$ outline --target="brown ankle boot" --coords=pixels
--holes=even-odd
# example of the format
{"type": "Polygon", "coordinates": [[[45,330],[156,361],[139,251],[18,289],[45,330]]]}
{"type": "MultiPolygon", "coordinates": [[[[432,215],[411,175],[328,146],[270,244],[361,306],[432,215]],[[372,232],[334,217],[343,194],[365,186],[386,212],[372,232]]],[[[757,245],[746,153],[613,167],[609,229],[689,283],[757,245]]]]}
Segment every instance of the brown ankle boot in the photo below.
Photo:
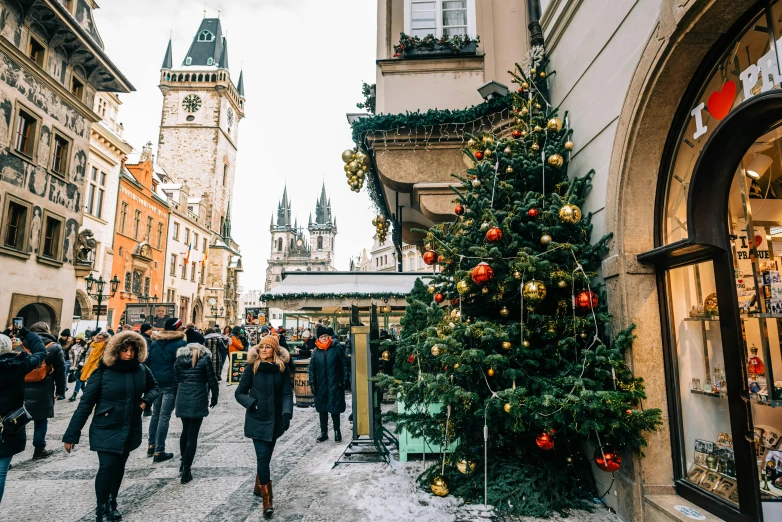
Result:
{"type": "Polygon", "coordinates": [[[256,473],[254,488],[253,492],[255,496],[261,497],[262,495],[262,487],[260,483],[258,475],[256,473]]]}
{"type": "Polygon", "coordinates": [[[269,483],[260,486],[262,494],[263,500],[263,505],[264,515],[268,517],[272,515],[274,511],[273,504],[272,482],[270,481],[269,483]]]}

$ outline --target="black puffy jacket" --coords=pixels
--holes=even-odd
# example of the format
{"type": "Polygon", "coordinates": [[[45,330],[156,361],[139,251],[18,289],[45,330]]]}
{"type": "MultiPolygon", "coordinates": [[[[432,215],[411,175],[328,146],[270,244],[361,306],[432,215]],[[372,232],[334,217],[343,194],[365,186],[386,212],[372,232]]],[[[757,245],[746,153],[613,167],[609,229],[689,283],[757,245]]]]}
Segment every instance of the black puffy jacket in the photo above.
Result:
{"type": "Polygon", "coordinates": [[[65,393],[65,386],[66,380],[64,351],[54,336],[46,333],[37,333],[46,346],[48,354],[45,360],[50,369],[49,375],[41,381],[26,383],[24,395],[26,408],[34,420],[54,418],[54,411],[55,395],[62,397],[65,393]]]}
{"type": "Polygon", "coordinates": [[[146,357],[146,343],[140,335],[132,331],[125,331],[114,336],[108,341],[98,369],[90,376],[83,395],[63,437],[63,443],[79,444],[81,432],[89,417],[94,412],[89,432],[90,450],[122,454],[125,451],[129,452],[139,447],[142,440],[142,410],[140,406],[143,401],[148,409],[157,397],[158,387],[151,372],[142,362],[146,357]],[[126,341],[134,341],[137,351],[135,361],[119,361],[119,348],[126,341]]]}
{"type": "Polygon", "coordinates": [[[159,331],[157,338],[149,348],[149,358],[146,363],[152,372],[160,388],[172,388],[174,381],[174,365],[176,358],[176,354],[179,349],[187,345],[184,332],[176,331],[159,331]]]}
{"type": "Polygon", "coordinates": [[[217,403],[219,391],[211,355],[208,349],[196,344],[191,344],[178,350],[177,357],[174,367],[174,388],[176,395],[175,408],[176,416],[182,418],[202,418],[209,415],[209,392],[211,391],[213,404],[217,403]],[[194,367],[193,362],[193,351],[197,352],[197,359],[194,367]]]}
{"type": "MultiPolygon", "coordinates": [[[[23,406],[26,386],[24,380],[25,375],[42,364],[47,355],[44,343],[37,334],[23,329],[19,333],[30,353],[11,352],[0,355],[0,416],[4,416],[23,406]]],[[[10,457],[25,450],[26,442],[26,429],[21,429],[13,433],[7,431],[3,433],[4,442],[0,442],[0,458],[10,457]]]]}
{"type": "Polygon", "coordinates": [[[309,382],[314,398],[315,409],[319,412],[340,413],[346,411],[345,390],[344,384],[348,379],[347,363],[343,348],[340,343],[332,339],[332,344],[328,349],[324,350],[316,347],[313,351],[309,365],[309,382]]]}
{"type": "Polygon", "coordinates": [[[285,368],[282,373],[276,364],[262,362],[257,373],[253,371],[254,362],[258,356],[257,347],[252,347],[248,354],[248,365],[243,373],[239,384],[235,392],[235,398],[246,409],[244,431],[246,437],[266,441],[275,440],[284,433],[283,415],[292,418],[293,406],[293,397],[290,373],[287,364],[290,360],[289,354],[284,348],[280,348],[280,356],[285,364],[285,368]]]}

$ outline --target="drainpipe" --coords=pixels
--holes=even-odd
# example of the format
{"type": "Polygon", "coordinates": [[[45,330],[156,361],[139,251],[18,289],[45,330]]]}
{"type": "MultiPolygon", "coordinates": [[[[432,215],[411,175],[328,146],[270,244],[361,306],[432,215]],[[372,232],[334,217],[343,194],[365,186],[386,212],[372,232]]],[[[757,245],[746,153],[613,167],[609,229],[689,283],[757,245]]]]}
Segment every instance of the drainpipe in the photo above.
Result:
{"type": "MultiPolygon", "coordinates": [[[[527,0],[528,14],[529,21],[528,28],[530,35],[530,40],[531,46],[541,46],[545,49],[545,43],[542,28],[540,24],[541,12],[540,0],[527,0]]],[[[538,77],[534,83],[539,90],[544,99],[549,99],[548,79],[542,79],[538,77]]],[[[544,59],[544,65],[548,60],[544,59]]]]}

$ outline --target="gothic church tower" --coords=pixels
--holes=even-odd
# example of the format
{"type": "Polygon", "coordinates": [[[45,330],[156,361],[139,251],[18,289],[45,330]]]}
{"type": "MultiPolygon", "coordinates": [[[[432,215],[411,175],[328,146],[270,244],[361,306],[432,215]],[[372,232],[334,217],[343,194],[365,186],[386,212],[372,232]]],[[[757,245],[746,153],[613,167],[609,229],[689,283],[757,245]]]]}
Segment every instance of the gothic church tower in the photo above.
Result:
{"type": "Polygon", "coordinates": [[[240,119],[244,117],[245,102],[242,72],[236,84],[231,79],[229,70],[227,40],[223,35],[219,18],[204,18],[181,65],[174,68],[171,42],[169,42],[161,70],[160,87],[164,97],[158,148],[158,162],[175,182],[187,182],[192,197],[200,197],[206,210],[206,221],[210,229],[219,234],[224,234],[234,183],[240,119]]]}

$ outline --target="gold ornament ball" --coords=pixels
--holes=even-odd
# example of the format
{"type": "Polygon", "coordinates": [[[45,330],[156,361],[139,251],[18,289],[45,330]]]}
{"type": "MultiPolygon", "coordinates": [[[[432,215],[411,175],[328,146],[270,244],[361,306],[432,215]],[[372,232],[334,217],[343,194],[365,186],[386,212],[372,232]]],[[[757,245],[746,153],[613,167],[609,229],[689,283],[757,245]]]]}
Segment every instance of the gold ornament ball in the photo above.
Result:
{"type": "Polygon", "coordinates": [[[440,354],[440,350],[439,346],[435,345],[431,347],[430,352],[433,356],[437,356],[440,354]]]}
{"type": "Polygon", "coordinates": [[[492,137],[490,136],[484,136],[482,140],[483,144],[486,146],[490,146],[494,141],[492,137]]]}
{"type": "Polygon", "coordinates": [[[541,105],[538,103],[536,103],[535,106],[536,109],[539,110],[541,109],[541,105]]]}
{"type": "Polygon", "coordinates": [[[505,403],[503,407],[503,408],[506,413],[510,413],[512,407],[511,403],[505,403]]]}
{"type": "Polygon", "coordinates": [[[510,313],[510,311],[507,307],[503,307],[500,311],[500,313],[503,317],[507,317],[510,313]]]}
{"type": "Polygon", "coordinates": [[[574,148],[574,142],[570,141],[567,141],[564,145],[565,149],[568,150],[573,150],[574,148]]]}
{"type": "Polygon", "coordinates": [[[582,217],[582,213],[579,207],[573,204],[568,203],[561,207],[559,211],[559,218],[562,223],[571,224],[576,224],[580,221],[582,217]]]}
{"type": "Polygon", "coordinates": [[[530,75],[533,75],[533,77],[536,73],[536,68],[535,70],[534,68],[530,70],[530,75]]]}
{"type": "Polygon", "coordinates": [[[487,287],[483,287],[482,290],[482,294],[488,294],[489,292],[489,288],[487,287]]]}
{"type": "Polygon", "coordinates": [[[540,242],[543,245],[547,245],[551,243],[553,239],[550,235],[546,234],[542,236],[541,235],[540,242]]]}
{"type": "Polygon", "coordinates": [[[467,143],[467,146],[470,148],[474,148],[476,144],[476,141],[473,139],[469,139],[467,143]]]}
{"type": "Polygon", "coordinates": [[[353,160],[354,153],[353,151],[348,149],[348,150],[343,151],[342,155],[341,155],[343,162],[347,164],[353,160]]]}
{"type": "Polygon", "coordinates": [[[557,284],[559,288],[566,288],[567,286],[567,281],[563,280],[559,280],[557,284]]]}
{"type": "Polygon", "coordinates": [[[429,285],[428,290],[428,291],[430,294],[434,294],[436,290],[436,287],[433,285],[429,285]]]}
{"type": "Polygon", "coordinates": [[[503,151],[504,154],[508,155],[512,154],[512,149],[508,146],[507,145],[503,151]]]}
{"type": "Polygon", "coordinates": [[[525,107],[523,107],[520,112],[522,116],[524,116],[528,114],[528,109],[525,107]]]}
{"type": "Polygon", "coordinates": [[[454,319],[457,319],[461,317],[461,312],[457,309],[454,308],[451,312],[450,316],[454,319]]]}
{"type": "Polygon", "coordinates": [[[549,119],[547,123],[547,128],[550,130],[558,132],[562,129],[563,123],[561,119],[556,117],[549,119]]]}
{"type": "Polygon", "coordinates": [[[491,156],[492,154],[492,150],[487,148],[484,152],[484,156],[487,157],[491,156]]]}
{"type": "Polygon", "coordinates": [[[526,82],[522,82],[521,85],[522,89],[527,89],[529,88],[529,84],[525,81],[526,82]]]}
{"type": "Polygon", "coordinates": [[[562,156],[558,154],[552,154],[548,159],[548,164],[553,167],[558,168],[562,167],[564,163],[564,160],[562,156]]]}
{"type": "Polygon", "coordinates": [[[566,462],[571,463],[572,463],[572,458],[570,457],[569,456],[566,460],[566,462]]]}
{"type": "Polygon", "coordinates": [[[546,73],[545,71],[541,71],[539,76],[542,78],[545,78],[546,77],[546,73]]]}
{"type": "Polygon", "coordinates": [[[580,337],[581,339],[585,339],[587,338],[587,334],[585,332],[581,332],[583,333],[580,333],[580,337]]]}
{"type": "Polygon", "coordinates": [[[457,283],[456,288],[457,288],[457,292],[462,295],[467,294],[470,290],[470,286],[468,282],[463,280],[462,280],[457,283]]]}
{"type": "Polygon", "coordinates": [[[360,166],[357,161],[353,160],[347,165],[349,166],[349,170],[354,173],[358,171],[360,167],[360,166]]]}
{"type": "Polygon", "coordinates": [[[543,301],[546,296],[547,290],[545,286],[541,281],[535,280],[530,280],[523,285],[522,293],[524,300],[533,304],[537,304],[543,301]]]}
{"type": "Polygon", "coordinates": [[[522,273],[519,271],[514,271],[513,273],[513,277],[518,280],[520,280],[522,277],[522,273]]]}
{"type": "Polygon", "coordinates": [[[506,350],[506,351],[511,349],[512,346],[510,342],[508,341],[503,341],[502,344],[502,349],[506,350]]]}
{"type": "Polygon", "coordinates": [[[489,377],[493,377],[495,374],[495,370],[492,368],[490,368],[487,370],[487,374],[489,377]]]}
{"type": "Polygon", "coordinates": [[[381,357],[384,361],[389,361],[391,357],[390,351],[386,350],[382,352],[381,357]]]}
{"type": "Polygon", "coordinates": [[[522,345],[524,348],[528,348],[532,345],[531,344],[528,340],[524,340],[523,342],[522,340],[522,345]]]}
{"type": "Polygon", "coordinates": [[[540,147],[537,143],[533,143],[531,146],[531,148],[533,151],[537,151],[541,148],[540,147]]]}
{"type": "Polygon", "coordinates": [[[535,125],[535,127],[533,129],[534,132],[541,132],[543,129],[539,125],[535,125]]]}
{"type": "Polygon", "coordinates": [[[472,179],[471,183],[473,188],[481,188],[479,187],[483,184],[482,183],[477,177],[473,179],[472,179]]]}
{"type": "Polygon", "coordinates": [[[522,130],[522,137],[526,137],[528,134],[529,133],[525,130],[522,130]]]}
{"type": "Polygon", "coordinates": [[[454,370],[457,370],[460,366],[460,364],[459,363],[455,363],[454,366],[454,370]]]}
{"type": "Polygon", "coordinates": [[[476,462],[471,460],[463,459],[457,461],[456,467],[458,471],[464,475],[469,475],[475,470],[476,466],[476,462]]]}
{"type": "Polygon", "coordinates": [[[433,494],[440,497],[444,497],[448,495],[449,491],[447,481],[441,476],[437,476],[433,478],[431,483],[430,488],[433,494]]]}
{"type": "Polygon", "coordinates": [[[513,169],[510,165],[506,167],[505,172],[509,174],[513,173],[513,169]]]}

